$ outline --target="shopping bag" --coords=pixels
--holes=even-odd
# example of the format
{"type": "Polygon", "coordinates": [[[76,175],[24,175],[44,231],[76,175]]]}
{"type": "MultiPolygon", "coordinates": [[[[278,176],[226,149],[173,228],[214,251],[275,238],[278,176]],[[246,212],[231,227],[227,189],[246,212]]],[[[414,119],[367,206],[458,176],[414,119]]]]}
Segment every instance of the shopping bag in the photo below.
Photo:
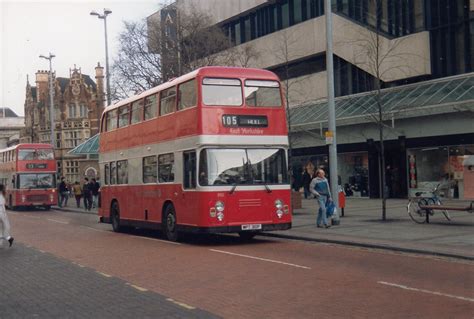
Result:
{"type": "Polygon", "coordinates": [[[326,213],[328,218],[332,216],[335,213],[336,207],[333,201],[328,201],[326,205],[326,213]]]}

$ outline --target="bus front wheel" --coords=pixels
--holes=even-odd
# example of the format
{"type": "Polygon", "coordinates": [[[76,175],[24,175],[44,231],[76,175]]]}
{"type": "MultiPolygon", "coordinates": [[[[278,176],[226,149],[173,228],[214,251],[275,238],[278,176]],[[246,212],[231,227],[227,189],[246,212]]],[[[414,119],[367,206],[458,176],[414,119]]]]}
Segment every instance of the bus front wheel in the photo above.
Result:
{"type": "Polygon", "coordinates": [[[120,222],[120,211],[118,202],[114,201],[111,206],[111,220],[112,228],[114,232],[120,232],[122,229],[120,222]]]}
{"type": "Polygon", "coordinates": [[[164,232],[167,239],[174,242],[178,240],[177,221],[176,217],[176,213],[173,205],[168,205],[165,210],[164,215],[164,219],[163,223],[164,227],[164,232]]]}

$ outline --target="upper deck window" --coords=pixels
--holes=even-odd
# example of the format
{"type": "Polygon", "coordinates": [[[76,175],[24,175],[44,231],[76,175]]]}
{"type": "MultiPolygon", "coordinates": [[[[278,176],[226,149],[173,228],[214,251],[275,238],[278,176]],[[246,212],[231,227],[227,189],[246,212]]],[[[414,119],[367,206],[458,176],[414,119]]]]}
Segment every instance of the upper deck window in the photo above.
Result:
{"type": "Polygon", "coordinates": [[[180,110],[191,107],[196,106],[197,102],[197,98],[196,81],[195,79],[192,80],[184,83],[180,85],[179,86],[179,93],[178,110],[180,110]]]}
{"type": "Polygon", "coordinates": [[[113,130],[117,128],[117,117],[118,111],[119,110],[115,109],[108,112],[107,111],[106,118],[107,123],[106,126],[106,130],[109,131],[113,130]]]}
{"type": "Polygon", "coordinates": [[[246,80],[244,89],[246,101],[247,106],[264,107],[280,107],[282,104],[279,82],[275,81],[259,80],[246,80]]]}
{"type": "Polygon", "coordinates": [[[143,108],[143,99],[138,100],[140,101],[136,101],[132,103],[131,123],[131,124],[135,124],[138,123],[142,120],[143,108]]]}
{"type": "Polygon", "coordinates": [[[157,117],[158,111],[158,105],[157,94],[155,94],[145,98],[144,113],[145,111],[144,118],[146,120],[148,120],[157,117]]]}
{"type": "Polygon", "coordinates": [[[202,82],[202,87],[203,103],[210,106],[241,106],[243,101],[242,100],[242,93],[241,84],[240,80],[236,79],[208,78],[204,78],[202,82]]]}
{"type": "Polygon", "coordinates": [[[174,111],[176,103],[176,87],[172,87],[161,92],[160,105],[160,115],[163,115],[171,113],[174,111]]]}
{"type": "Polygon", "coordinates": [[[20,149],[18,152],[18,159],[21,160],[53,160],[54,158],[54,153],[52,149],[20,149]]]}
{"type": "Polygon", "coordinates": [[[119,127],[123,127],[128,126],[129,122],[129,113],[130,113],[129,109],[129,105],[126,105],[119,108],[119,127]]]}

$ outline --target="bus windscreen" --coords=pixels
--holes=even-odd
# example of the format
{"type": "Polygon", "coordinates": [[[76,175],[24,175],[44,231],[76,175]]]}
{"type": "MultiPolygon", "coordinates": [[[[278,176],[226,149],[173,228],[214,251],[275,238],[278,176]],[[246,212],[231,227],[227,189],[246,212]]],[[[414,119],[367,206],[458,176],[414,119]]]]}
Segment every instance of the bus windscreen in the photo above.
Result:
{"type": "Polygon", "coordinates": [[[200,152],[199,175],[199,182],[201,186],[239,185],[288,184],[288,178],[285,151],[282,149],[205,149],[200,152]]]}

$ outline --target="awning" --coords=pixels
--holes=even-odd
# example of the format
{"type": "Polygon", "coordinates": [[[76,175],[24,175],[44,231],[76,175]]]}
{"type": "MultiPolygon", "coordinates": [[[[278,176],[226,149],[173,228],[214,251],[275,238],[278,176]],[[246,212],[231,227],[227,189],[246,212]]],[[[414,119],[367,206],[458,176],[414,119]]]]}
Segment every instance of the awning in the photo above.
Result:
{"type": "MultiPolygon", "coordinates": [[[[384,113],[389,120],[391,116],[404,117],[413,117],[434,112],[441,112],[446,113],[463,110],[472,110],[474,106],[474,73],[467,74],[386,89],[381,90],[381,101],[384,113]]],[[[376,91],[335,98],[335,112],[338,126],[370,121],[371,116],[378,115],[378,103],[375,97],[376,91]]],[[[311,129],[316,129],[327,126],[328,116],[328,107],[327,100],[311,101],[290,109],[290,118],[291,130],[294,132],[311,129]]]]}
{"type": "Polygon", "coordinates": [[[68,154],[79,155],[98,155],[99,147],[99,134],[95,135],[68,152],[68,154]]]}

